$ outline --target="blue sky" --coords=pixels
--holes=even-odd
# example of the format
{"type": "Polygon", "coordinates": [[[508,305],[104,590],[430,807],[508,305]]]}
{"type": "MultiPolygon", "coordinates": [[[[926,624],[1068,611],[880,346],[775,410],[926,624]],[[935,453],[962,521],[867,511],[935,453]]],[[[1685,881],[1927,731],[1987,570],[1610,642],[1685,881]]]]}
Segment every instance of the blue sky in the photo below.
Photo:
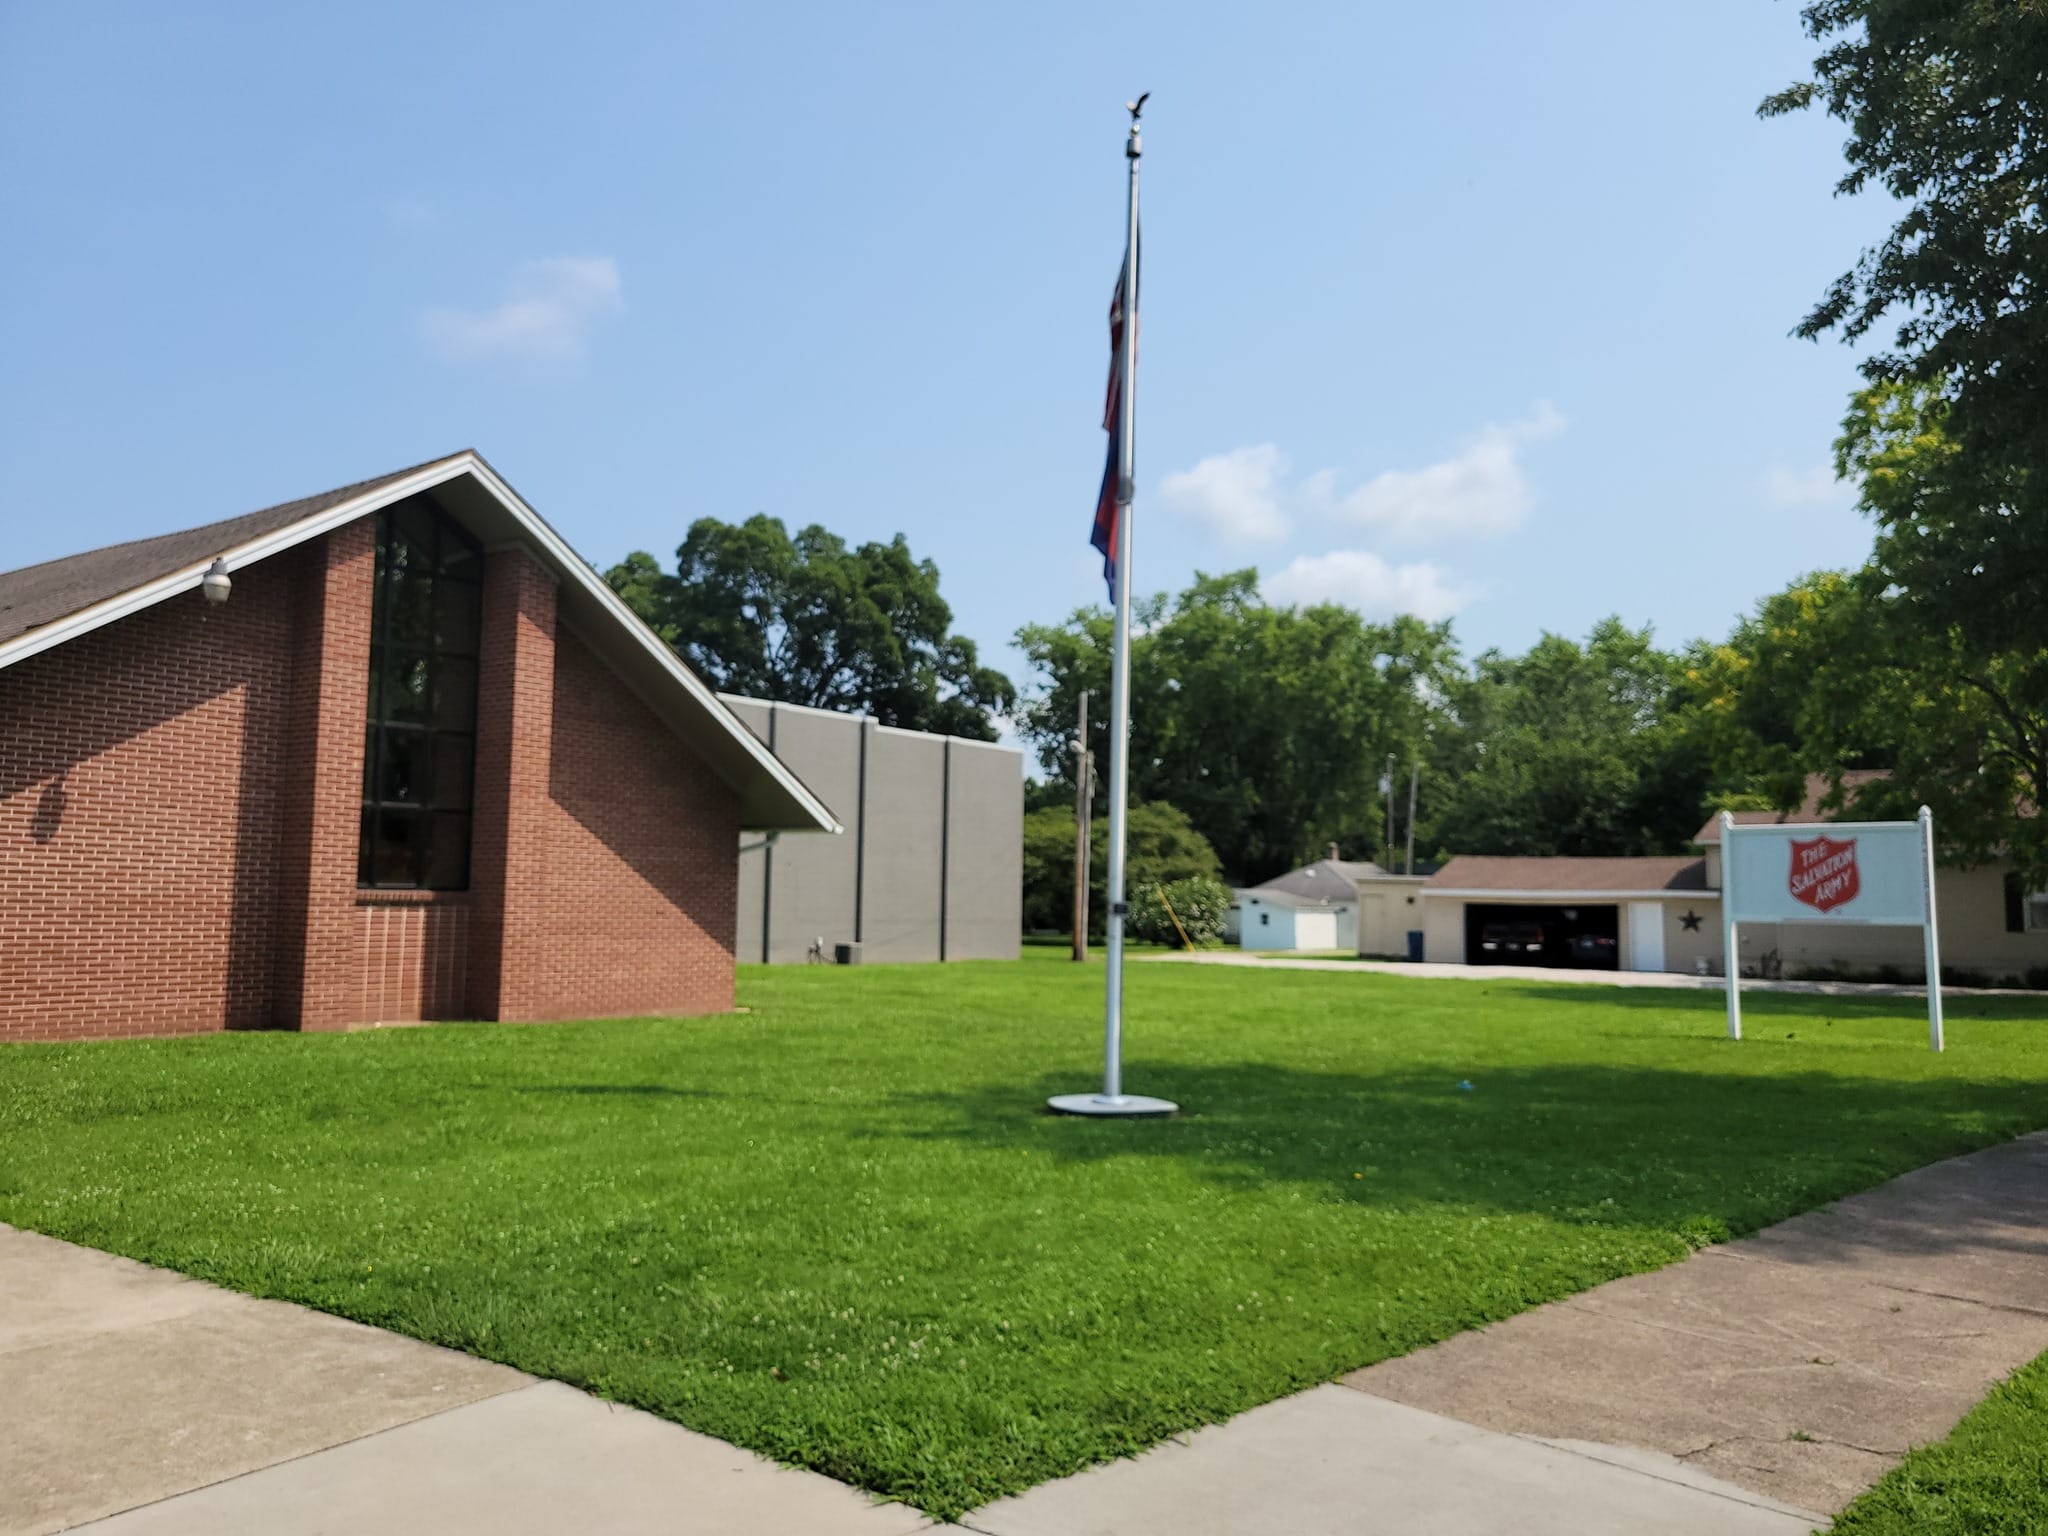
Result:
{"type": "Polygon", "coordinates": [[[1101,596],[1086,532],[1100,467],[1106,307],[1121,251],[1123,99],[1149,89],[1143,195],[1147,240],[1136,563],[1140,589],[1178,588],[1193,571],[1256,565],[1276,594],[1454,616],[1467,648],[1520,647],[1615,612],[1672,642],[1713,633],[1802,570],[1860,559],[1869,532],[1824,468],[1856,359],[1786,332],[1887,219],[1882,203],[1831,199],[1843,130],[1821,117],[1759,123],[1752,108],[1811,57],[1790,0],[1706,4],[1118,6],[41,5],[0,0],[0,182],[10,190],[0,253],[0,568],[210,520],[474,445],[600,566],[639,546],[667,558],[692,518],[768,512],[861,539],[901,533],[938,564],[960,628],[1020,675],[1012,632],[1101,596]]]}

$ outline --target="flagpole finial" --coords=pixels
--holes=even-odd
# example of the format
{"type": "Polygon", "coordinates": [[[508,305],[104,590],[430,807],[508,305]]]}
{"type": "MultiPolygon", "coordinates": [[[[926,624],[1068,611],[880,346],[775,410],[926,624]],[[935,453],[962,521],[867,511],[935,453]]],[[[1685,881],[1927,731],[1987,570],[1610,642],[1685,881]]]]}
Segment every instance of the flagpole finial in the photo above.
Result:
{"type": "Polygon", "coordinates": [[[1132,118],[1126,156],[1134,160],[1140,157],[1142,150],[1140,135],[1140,118],[1145,104],[1149,98],[1149,92],[1143,93],[1134,101],[1129,101],[1125,104],[1132,118]]]}

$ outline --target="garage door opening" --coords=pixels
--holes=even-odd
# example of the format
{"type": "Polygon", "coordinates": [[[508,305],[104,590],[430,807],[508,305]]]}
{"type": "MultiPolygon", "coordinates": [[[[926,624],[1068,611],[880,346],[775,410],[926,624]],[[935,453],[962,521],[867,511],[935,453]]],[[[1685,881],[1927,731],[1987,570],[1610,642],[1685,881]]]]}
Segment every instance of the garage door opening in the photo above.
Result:
{"type": "Polygon", "coordinates": [[[1616,904],[1557,906],[1489,904],[1468,904],[1465,909],[1465,962],[1474,965],[1510,965],[1607,970],[1619,970],[1619,908],[1616,904]]]}

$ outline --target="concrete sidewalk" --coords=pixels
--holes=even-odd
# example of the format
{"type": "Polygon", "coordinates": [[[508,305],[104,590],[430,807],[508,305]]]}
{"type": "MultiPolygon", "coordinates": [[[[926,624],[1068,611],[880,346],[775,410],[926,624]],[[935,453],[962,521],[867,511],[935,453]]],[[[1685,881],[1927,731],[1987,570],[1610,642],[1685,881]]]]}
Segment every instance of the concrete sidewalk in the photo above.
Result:
{"type": "Polygon", "coordinates": [[[1042,1486],[968,1516],[968,1525],[991,1536],[1217,1536],[1236,1531],[1284,1530],[1295,1536],[1476,1536],[1510,1530],[1532,1536],[1719,1533],[1800,1536],[1838,1511],[1915,1445],[1941,1438],[2002,1377],[2048,1348],[2048,1132],[1929,1167],[1660,1271],[1613,1282],[1243,1415],[1145,1455],[1042,1486]]]}
{"type": "Polygon", "coordinates": [[[1342,1536],[1810,1536],[1819,1519],[1662,1458],[1594,1448],[1595,1453],[1486,1430],[1335,1384],[1272,1403],[1144,1454],[1048,1484],[970,1514],[963,1523],[985,1536],[1342,1536]]]}
{"type": "Polygon", "coordinates": [[[1640,1448],[1670,1456],[1754,1492],[1832,1515],[1916,1445],[1939,1439],[2002,1377],[2048,1349],[2048,1133],[2038,1133],[1964,1157],[1949,1160],[1652,1273],[1614,1282],[1346,1377],[1350,1387],[1503,1432],[1640,1448]]]}
{"type": "Polygon", "coordinates": [[[741,1531],[809,1536],[898,1536],[930,1525],[917,1511],[882,1504],[825,1477],[788,1469],[676,1425],[487,1362],[283,1303],[257,1300],[133,1262],[0,1225],[0,1534],[30,1536],[82,1527],[100,1536],[302,1536],[340,1531],[402,1536],[471,1532],[523,1536],[586,1532],[620,1536],[741,1531]]]}
{"type": "MultiPolygon", "coordinates": [[[[705,1533],[901,1536],[931,1527],[924,1517],[813,1474],[782,1469],[724,1443],[518,1372],[286,1304],[256,1300],[132,1262],[0,1226],[0,1487],[0,1533],[85,1531],[97,1536],[416,1536],[705,1533]]],[[[1805,1536],[1813,1521],[1677,1464],[1628,1466],[1457,1422],[1334,1385],[1274,1403],[1147,1455],[1054,1483],[970,1515],[967,1528],[1009,1536],[1094,1532],[1289,1532],[1291,1536],[1452,1536],[1495,1531],[1504,1508],[1526,1536],[1805,1536]]]]}
{"type": "MultiPolygon", "coordinates": [[[[989,1536],[1212,1536],[1271,1530],[1297,1536],[1633,1536],[1802,1536],[1880,1476],[1909,1446],[1942,1437],[1997,1379],[2048,1348],[2048,1132],[1934,1166],[1651,1274],[1614,1282],[1252,1411],[1136,1457],[1056,1481],[969,1514],[964,1525],[989,1536]]],[[[323,1533],[802,1533],[890,1536],[930,1528],[920,1514],[551,1382],[285,1304],[255,1300],[127,1261],[0,1226],[0,1534],[86,1529],[98,1536],[306,1536],[323,1533]]]]}

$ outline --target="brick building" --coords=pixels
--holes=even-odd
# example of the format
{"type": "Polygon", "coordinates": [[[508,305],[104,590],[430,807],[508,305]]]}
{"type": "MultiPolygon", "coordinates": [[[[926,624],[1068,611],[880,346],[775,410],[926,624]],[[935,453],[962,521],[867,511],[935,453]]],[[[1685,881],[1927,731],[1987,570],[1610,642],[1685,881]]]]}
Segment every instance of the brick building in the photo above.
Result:
{"type": "Polygon", "coordinates": [[[243,517],[0,574],[0,1041],[461,1018],[523,1019],[718,1011],[731,1007],[740,831],[839,830],[831,813],[616,597],[597,574],[473,452],[465,453],[243,517]]]}

